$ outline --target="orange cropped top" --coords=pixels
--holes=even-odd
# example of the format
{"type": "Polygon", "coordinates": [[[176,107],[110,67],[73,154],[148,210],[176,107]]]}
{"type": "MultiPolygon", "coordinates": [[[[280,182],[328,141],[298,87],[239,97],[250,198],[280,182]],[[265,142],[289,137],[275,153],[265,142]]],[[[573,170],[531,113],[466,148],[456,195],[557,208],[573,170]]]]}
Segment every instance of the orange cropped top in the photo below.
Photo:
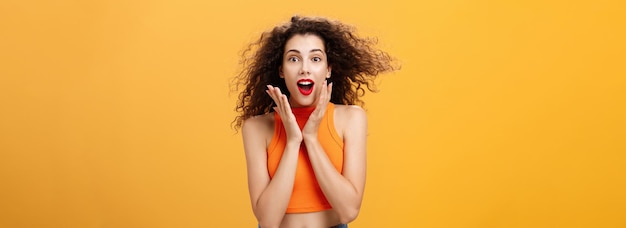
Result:
{"type": "MultiPolygon", "coordinates": [[[[300,147],[298,161],[292,194],[288,205],[286,213],[298,213],[313,212],[325,210],[332,208],[323,193],[317,181],[311,164],[309,160],[307,150],[303,142],[300,147]]],[[[319,142],[337,171],[341,173],[343,166],[343,142],[334,128],[334,104],[329,103],[327,107],[326,112],[319,126],[318,135],[319,142]]],[[[276,112],[274,115],[275,120],[274,135],[267,149],[268,171],[271,179],[274,176],[286,145],[286,135],[282,121],[276,112]]],[[[315,107],[307,107],[305,108],[291,108],[294,114],[297,122],[301,129],[303,128],[313,110],[314,112],[315,107]]]]}

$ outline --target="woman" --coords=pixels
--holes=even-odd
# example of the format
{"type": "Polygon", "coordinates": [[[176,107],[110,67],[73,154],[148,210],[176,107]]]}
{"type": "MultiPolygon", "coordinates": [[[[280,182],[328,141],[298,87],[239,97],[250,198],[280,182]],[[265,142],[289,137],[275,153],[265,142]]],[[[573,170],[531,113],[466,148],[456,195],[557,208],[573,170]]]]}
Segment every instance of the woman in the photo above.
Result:
{"type": "Polygon", "coordinates": [[[353,27],[323,18],[293,16],[291,21],[262,34],[259,40],[251,44],[243,54],[243,71],[236,77],[235,85],[245,87],[239,96],[236,110],[241,113],[234,121],[236,128],[242,127],[243,141],[247,165],[249,191],[253,211],[261,228],[318,227],[344,227],[356,218],[359,212],[365,186],[367,121],[365,111],[354,104],[362,104],[361,98],[366,88],[372,92],[374,78],[379,74],[395,70],[388,54],[374,48],[376,40],[357,37],[353,27]]]}

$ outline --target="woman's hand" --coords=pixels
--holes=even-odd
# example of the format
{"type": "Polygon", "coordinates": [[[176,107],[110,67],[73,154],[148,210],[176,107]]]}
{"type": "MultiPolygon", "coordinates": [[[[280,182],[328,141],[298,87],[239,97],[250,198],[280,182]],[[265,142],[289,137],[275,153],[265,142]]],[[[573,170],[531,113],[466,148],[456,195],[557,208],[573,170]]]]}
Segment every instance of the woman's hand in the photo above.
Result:
{"type": "Polygon", "coordinates": [[[268,89],[266,91],[271,97],[274,101],[277,107],[273,107],[275,111],[279,114],[285,128],[288,143],[295,143],[300,144],[303,139],[302,133],[296,121],[295,115],[293,113],[290,107],[287,97],[280,90],[280,88],[267,85],[268,89]]]}
{"type": "Polygon", "coordinates": [[[317,139],[319,126],[323,118],[326,111],[326,108],[330,100],[330,97],[332,93],[332,83],[328,84],[325,80],[320,91],[319,98],[315,109],[310,116],[304,127],[302,131],[303,137],[309,137],[317,139]]]}

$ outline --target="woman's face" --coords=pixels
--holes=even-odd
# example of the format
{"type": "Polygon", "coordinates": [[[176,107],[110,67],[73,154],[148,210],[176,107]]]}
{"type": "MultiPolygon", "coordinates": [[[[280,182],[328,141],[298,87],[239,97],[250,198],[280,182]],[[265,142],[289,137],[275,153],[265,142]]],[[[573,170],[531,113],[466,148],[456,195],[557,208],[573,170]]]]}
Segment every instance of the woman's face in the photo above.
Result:
{"type": "Polygon", "coordinates": [[[298,34],[293,36],[287,41],[283,55],[283,62],[280,71],[280,77],[284,79],[288,89],[291,95],[289,99],[291,107],[303,107],[315,105],[318,98],[320,90],[325,80],[330,77],[331,69],[328,65],[326,51],[324,47],[324,43],[322,39],[316,35],[308,34],[302,35],[298,34]]]}

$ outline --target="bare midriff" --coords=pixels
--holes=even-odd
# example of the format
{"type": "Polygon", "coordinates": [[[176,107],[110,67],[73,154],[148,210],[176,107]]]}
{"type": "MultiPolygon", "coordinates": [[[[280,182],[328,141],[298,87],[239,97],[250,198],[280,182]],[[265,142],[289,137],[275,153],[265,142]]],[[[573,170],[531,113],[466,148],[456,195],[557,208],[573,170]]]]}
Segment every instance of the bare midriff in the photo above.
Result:
{"type": "Polygon", "coordinates": [[[339,218],[336,213],[331,209],[317,212],[299,213],[287,213],[283,218],[280,228],[328,228],[340,224],[339,218]]]}

